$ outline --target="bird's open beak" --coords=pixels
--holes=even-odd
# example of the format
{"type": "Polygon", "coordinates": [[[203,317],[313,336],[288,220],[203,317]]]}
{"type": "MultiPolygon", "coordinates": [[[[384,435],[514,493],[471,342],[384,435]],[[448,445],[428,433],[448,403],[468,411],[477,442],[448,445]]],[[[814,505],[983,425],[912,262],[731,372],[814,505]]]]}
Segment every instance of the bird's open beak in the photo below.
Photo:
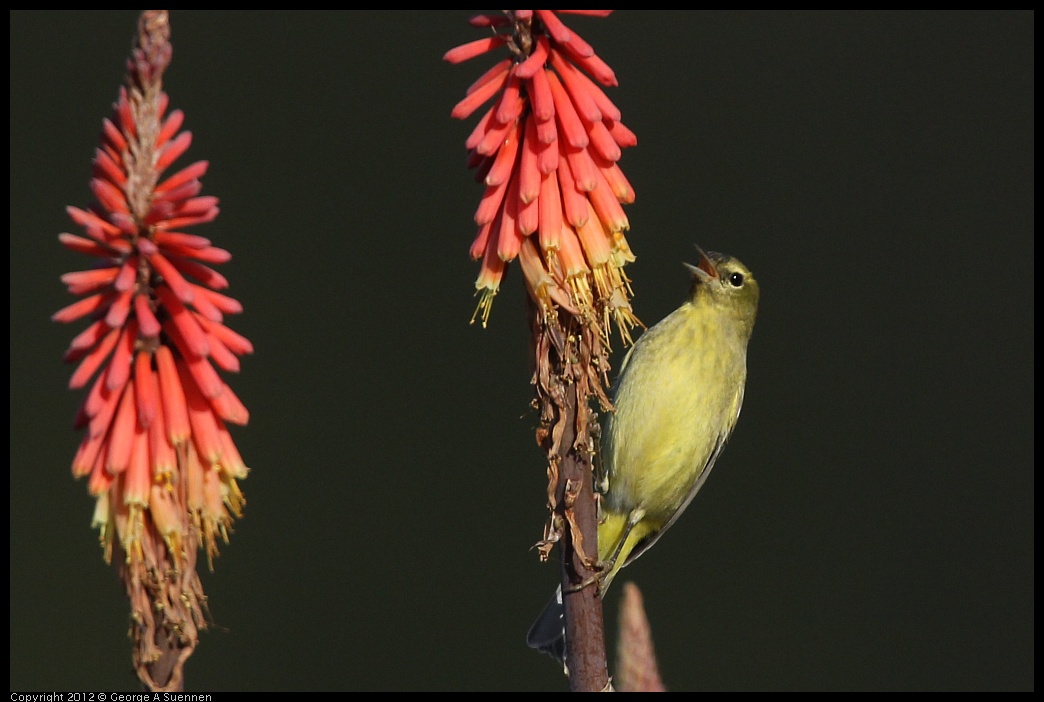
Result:
{"type": "Polygon", "coordinates": [[[686,263],[684,264],[693,274],[697,278],[704,283],[709,283],[719,278],[718,272],[715,266],[704,251],[699,246],[695,246],[700,257],[696,266],[686,263]]]}

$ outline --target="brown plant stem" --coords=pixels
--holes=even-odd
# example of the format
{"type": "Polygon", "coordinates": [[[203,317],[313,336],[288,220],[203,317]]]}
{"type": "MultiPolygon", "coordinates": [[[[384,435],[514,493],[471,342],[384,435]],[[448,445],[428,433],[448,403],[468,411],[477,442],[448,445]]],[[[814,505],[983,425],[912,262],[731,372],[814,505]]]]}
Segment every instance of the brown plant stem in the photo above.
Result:
{"type": "Polygon", "coordinates": [[[529,300],[535,355],[534,381],[541,418],[538,441],[548,454],[549,500],[551,517],[539,548],[544,558],[556,542],[560,546],[566,638],[566,658],[572,691],[601,691],[609,685],[602,606],[597,579],[597,512],[593,486],[593,459],[598,440],[597,414],[590,408],[590,399],[597,398],[602,407],[610,407],[601,384],[606,353],[596,330],[565,310],[537,309],[537,305],[529,300]]]}
{"type": "MultiPolygon", "coordinates": [[[[561,547],[563,602],[565,610],[566,642],[567,659],[570,672],[570,686],[572,691],[601,691],[608,685],[607,658],[605,642],[602,600],[599,595],[597,572],[573,544],[574,529],[566,529],[561,547]],[[575,589],[577,583],[590,583],[585,587],[575,589]]],[[[572,384],[566,388],[565,428],[562,444],[570,447],[560,464],[559,483],[563,496],[562,505],[574,515],[568,521],[579,529],[584,544],[589,544],[592,553],[597,553],[597,516],[592,484],[591,456],[580,456],[573,444],[574,436],[570,436],[578,406],[587,414],[586,402],[578,403],[577,386],[572,384]]]]}
{"type": "Polygon", "coordinates": [[[660,676],[652,639],[651,627],[643,605],[643,599],[639,589],[633,582],[624,583],[620,610],[615,681],[620,692],[664,692],[666,689],[660,676]]]}

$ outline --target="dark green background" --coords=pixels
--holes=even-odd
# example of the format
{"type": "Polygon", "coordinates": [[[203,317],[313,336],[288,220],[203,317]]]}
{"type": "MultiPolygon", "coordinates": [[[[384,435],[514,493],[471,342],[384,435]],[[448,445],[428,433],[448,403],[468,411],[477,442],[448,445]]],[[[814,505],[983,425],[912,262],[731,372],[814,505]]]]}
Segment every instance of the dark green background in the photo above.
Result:
{"type": "MultiPolygon", "coordinates": [[[[640,141],[621,161],[639,196],[629,209],[636,311],[651,324],[681,302],[693,243],[734,254],[755,270],[763,291],[743,418],[714,476],[672,533],[625,575],[643,588],[666,683],[671,689],[1030,689],[1034,688],[1033,13],[619,13],[605,20],[578,18],[570,22],[615,69],[622,86],[609,92],[640,141]]],[[[222,269],[246,312],[231,321],[257,348],[231,383],[253,413],[250,425],[233,433],[252,473],[243,486],[250,504],[206,583],[215,623],[187,667],[188,690],[565,689],[553,662],[524,648],[523,635],[558,577],[528,549],[541,536],[546,478],[533,431],[520,271],[512,266],[487,330],[468,325],[476,267],[467,256],[480,189],[465,169],[463,142],[473,126],[450,119],[449,110],[492,58],[450,67],[442,52],[482,34],[452,13],[172,13],[174,58],[165,86],[195,137],[187,158],[211,160],[203,192],[221,198],[222,215],[198,231],[235,254],[222,269]]],[[[89,204],[90,159],[122,78],[137,12],[11,13],[11,688],[19,690],[133,690],[125,598],[89,527],[93,502],[68,469],[79,439],[70,422],[82,393],[69,391],[61,354],[80,326],[53,325],[48,316],[72,300],[57,278],[89,261],[58,246],[57,233],[74,230],[63,207],[89,204]]],[[[606,610],[615,621],[617,587],[606,610]]]]}

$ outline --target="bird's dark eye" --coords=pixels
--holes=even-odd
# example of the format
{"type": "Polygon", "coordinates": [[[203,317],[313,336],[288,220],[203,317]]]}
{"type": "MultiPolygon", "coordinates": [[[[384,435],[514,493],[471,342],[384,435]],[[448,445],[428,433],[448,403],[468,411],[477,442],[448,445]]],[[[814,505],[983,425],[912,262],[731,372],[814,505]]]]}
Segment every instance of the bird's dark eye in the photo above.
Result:
{"type": "Polygon", "coordinates": [[[735,287],[739,287],[743,284],[744,280],[743,274],[738,272],[733,272],[728,278],[729,282],[735,287]]]}

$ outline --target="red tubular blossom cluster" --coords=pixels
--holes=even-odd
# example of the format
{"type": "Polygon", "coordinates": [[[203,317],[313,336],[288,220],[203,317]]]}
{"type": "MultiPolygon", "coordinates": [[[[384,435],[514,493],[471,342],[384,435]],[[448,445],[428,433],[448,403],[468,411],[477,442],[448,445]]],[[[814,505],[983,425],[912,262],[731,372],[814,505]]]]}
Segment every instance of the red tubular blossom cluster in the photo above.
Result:
{"type": "Polygon", "coordinates": [[[621,122],[621,113],[599,86],[617,86],[615,74],[584,40],[563,23],[559,14],[607,16],[607,10],[517,10],[498,15],[477,15],[470,24],[492,30],[493,35],[458,46],[445,54],[444,59],[454,64],[506,46],[511,55],[492,66],[468,88],[466,96],[452,109],[452,116],[463,120],[494,99],[467,139],[468,163],[486,189],[474,217],[479,230],[469,253],[482,263],[476,285],[480,300],[475,316],[485,325],[507,263],[519,257],[529,293],[546,314],[558,306],[583,319],[598,322],[604,336],[612,318],[626,339],[636,320],[631,312],[629,284],[622,267],[635,259],[623,234],[630,226],[621,204],[632,203],[636,194],[618,165],[622,148],[637,144],[636,136],[621,122]]]}
{"type": "Polygon", "coordinates": [[[218,198],[199,195],[209,163],[200,160],[167,175],[167,171],[191,145],[191,132],[181,131],[184,115],[180,110],[169,111],[161,78],[172,56],[166,12],[152,11],[142,14],[137,45],[128,61],[127,85],[120,90],[111,119],[104,119],[100,147],[96,150],[90,187],[97,202],[87,210],[69,206],[68,213],[86,236],[63,233],[58,238],[66,248],[96,258],[95,267],[61,276],[70,293],[82,298],[52,316],[58,322],[91,321],[72,341],[64,360],[78,364],[69,383],[73,390],[90,386],[75,418],[75,427],[86,431],[71,466],[75,477],[87,476],[89,491],[97,500],[94,516],[108,560],[116,544],[124,555],[122,573],[132,602],[138,671],[147,685],[163,687],[148,677],[147,665],[157,659],[165,636],[182,639],[173,646],[192,649],[198,628],[205,626],[202,591],[195,568],[197,548],[204,548],[210,561],[245,501],[236,482],[248,473],[226,425],[247,423],[250,413],[217,371],[239,371],[239,356],[253,352],[251,342],[225,325],[225,316],[243,311],[239,302],[220,292],[229,282],[211,266],[229,261],[229,252],[184,229],[216,219],[218,198]]]}

